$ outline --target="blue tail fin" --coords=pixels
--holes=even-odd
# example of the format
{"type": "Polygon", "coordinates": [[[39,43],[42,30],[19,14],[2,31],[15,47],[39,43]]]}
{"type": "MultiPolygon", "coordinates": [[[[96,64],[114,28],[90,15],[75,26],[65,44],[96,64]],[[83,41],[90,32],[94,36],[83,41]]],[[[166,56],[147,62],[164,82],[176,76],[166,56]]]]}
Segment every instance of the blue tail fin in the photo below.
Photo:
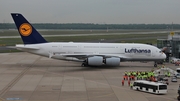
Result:
{"type": "Polygon", "coordinates": [[[23,17],[24,16],[18,13],[11,13],[13,19],[15,23],[20,35],[21,35],[22,41],[23,39],[24,44],[33,44],[44,43],[48,42],[36,31],[36,29],[23,17]]]}

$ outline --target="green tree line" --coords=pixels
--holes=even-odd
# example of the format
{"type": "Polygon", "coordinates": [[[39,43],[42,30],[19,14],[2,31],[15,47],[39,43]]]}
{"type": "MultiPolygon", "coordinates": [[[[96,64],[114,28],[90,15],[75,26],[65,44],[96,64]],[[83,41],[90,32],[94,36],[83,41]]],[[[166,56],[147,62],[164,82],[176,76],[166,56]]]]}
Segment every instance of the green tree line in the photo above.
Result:
{"type": "MultiPolygon", "coordinates": [[[[172,24],[174,25],[170,24],[96,24],[86,23],[88,24],[84,23],[76,23],[62,24],[46,23],[34,23],[33,26],[37,29],[173,29],[171,28],[176,29],[180,29],[180,24],[172,24]]],[[[11,23],[0,23],[0,29],[16,29],[15,24],[11,23]]]]}

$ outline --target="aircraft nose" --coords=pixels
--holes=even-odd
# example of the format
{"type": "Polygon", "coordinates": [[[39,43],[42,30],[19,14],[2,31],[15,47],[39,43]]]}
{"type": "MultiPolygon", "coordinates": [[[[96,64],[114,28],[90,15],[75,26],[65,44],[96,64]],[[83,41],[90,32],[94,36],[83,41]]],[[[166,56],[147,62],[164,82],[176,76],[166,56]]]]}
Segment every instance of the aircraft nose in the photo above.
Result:
{"type": "Polygon", "coordinates": [[[166,54],[164,52],[162,56],[165,60],[166,58],[166,54]]]}

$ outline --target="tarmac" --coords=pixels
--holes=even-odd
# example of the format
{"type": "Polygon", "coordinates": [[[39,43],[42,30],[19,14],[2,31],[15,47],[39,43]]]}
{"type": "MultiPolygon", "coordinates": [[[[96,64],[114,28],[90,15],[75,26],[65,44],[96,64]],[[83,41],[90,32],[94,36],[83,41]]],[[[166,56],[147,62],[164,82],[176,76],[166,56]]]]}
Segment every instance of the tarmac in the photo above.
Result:
{"type": "MultiPolygon", "coordinates": [[[[157,95],[149,93],[142,92],[130,89],[126,80],[125,82],[125,86],[120,85],[123,78],[124,71],[150,71],[155,68],[153,66],[153,62],[146,62],[148,63],[140,62],[121,62],[119,67],[81,67],[81,63],[77,62],[57,60],[47,58],[31,54],[24,52],[19,52],[17,53],[1,53],[0,56],[0,101],[7,101],[11,100],[22,101],[176,101],[177,95],[177,88],[178,90],[180,80],[178,78],[178,82],[174,83],[169,80],[170,84],[168,86],[168,93],[164,95],[157,95]]],[[[165,63],[165,66],[175,70],[178,66],[169,63],[165,63]]]]}

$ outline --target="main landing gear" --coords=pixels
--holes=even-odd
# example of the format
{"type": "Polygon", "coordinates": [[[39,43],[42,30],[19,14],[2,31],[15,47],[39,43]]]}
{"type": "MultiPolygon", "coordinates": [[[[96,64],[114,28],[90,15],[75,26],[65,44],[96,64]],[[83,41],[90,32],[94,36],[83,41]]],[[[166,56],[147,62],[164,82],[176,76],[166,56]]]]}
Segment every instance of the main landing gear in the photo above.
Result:
{"type": "Polygon", "coordinates": [[[86,63],[82,63],[81,66],[84,67],[88,65],[86,63]]]}
{"type": "Polygon", "coordinates": [[[157,62],[154,62],[154,67],[157,67],[157,62]]]}

